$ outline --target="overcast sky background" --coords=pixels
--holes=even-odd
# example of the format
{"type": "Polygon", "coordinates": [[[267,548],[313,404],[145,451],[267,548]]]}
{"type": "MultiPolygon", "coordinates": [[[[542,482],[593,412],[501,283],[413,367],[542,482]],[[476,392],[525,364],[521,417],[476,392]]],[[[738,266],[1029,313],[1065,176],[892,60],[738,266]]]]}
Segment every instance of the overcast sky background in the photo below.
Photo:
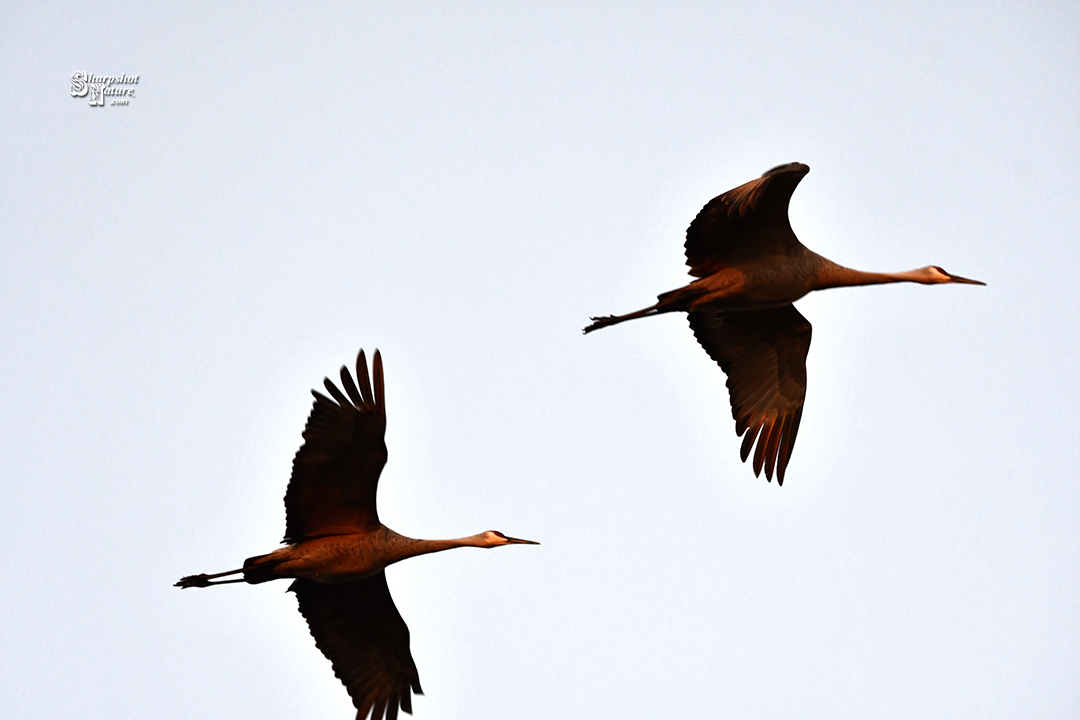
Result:
{"type": "Polygon", "coordinates": [[[410,560],[388,570],[390,589],[407,624],[426,696],[414,700],[416,718],[1072,718],[1080,714],[1080,357],[1077,208],[1080,204],[1080,6],[1072,2],[846,3],[546,3],[346,3],[303,8],[274,3],[158,7],[101,3],[7,4],[0,30],[0,299],[0,533],[4,601],[0,621],[0,714],[7,718],[352,718],[351,701],[310,638],[285,583],[182,591],[171,586],[183,574],[224,570],[274,548],[284,531],[283,495],[314,387],[363,349],[382,349],[386,367],[389,460],[380,485],[380,516],[392,529],[416,537],[455,537],[493,528],[542,546],[457,551],[410,560]],[[936,264],[988,287],[902,285],[818,292],[798,305],[814,326],[805,416],[783,488],[741,464],[723,377],[676,314],[580,335],[590,315],[636,310],[685,282],[684,229],[708,199],[790,160],[811,165],[789,209],[794,229],[806,246],[844,265],[883,272],[936,264]],[[95,107],[69,93],[72,72],[139,75],[131,105],[95,107]]]}

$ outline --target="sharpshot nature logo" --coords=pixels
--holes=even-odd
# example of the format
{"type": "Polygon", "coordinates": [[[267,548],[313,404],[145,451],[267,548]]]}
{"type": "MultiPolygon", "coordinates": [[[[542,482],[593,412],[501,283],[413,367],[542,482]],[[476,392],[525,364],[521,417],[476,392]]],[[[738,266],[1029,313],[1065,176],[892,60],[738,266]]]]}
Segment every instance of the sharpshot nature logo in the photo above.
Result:
{"type": "Polygon", "coordinates": [[[135,87],[120,87],[138,85],[139,76],[123,74],[119,76],[96,75],[91,73],[77,71],[71,75],[71,89],[70,93],[72,97],[84,97],[89,95],[88,101],[90,106],[105,106],[107,99],[112,106],[127,106],[134,97],[135,87]]]}

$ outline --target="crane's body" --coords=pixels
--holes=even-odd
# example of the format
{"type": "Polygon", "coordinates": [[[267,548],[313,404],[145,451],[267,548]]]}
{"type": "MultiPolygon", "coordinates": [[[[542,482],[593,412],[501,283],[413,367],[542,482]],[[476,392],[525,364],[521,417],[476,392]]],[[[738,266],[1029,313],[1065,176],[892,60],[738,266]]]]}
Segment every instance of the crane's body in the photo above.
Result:
{"type": "Polygon", "coordinates": [[[387,566],[410,557],[460,547],[489,548],[512,544],[539,544],[490,531],[452,540],[419,540],[400,535],[379,522],[375,499],[379,476],[386,460],[384,387],[381,355],[376,351],[372,367],[375,383],[373,392],[363,351],[359,353],[356,366],[359,390],[344,366],[340,377],[347,397],[328,378],[323,382],[332,399],[314,390],[315,402],[304,432],[305,441],[293,461],[293,472],[285,498],[287,513],[286,546],[266,554],[248,558],[240,569],[218,573],[186,576],[175,584],[182,588],[244,582],[256,584],[287,577],[318,647],[329,660],[357,707],[357,720],[395,720],[399,708],[411,714],[411,693],[423,693],[409,646],[409,631],[390,597],[384,571],[387,566]]]}
{"type": "Polygon", "coordinates": [[[672,312],[685,312],[699,343],[728,376],[728,385],[737,435],[745,435],[740,455],[745,462],[760,432],[754,459],[755,476],[764,468],[769,481],[776,467],[778,483],[782,484],[800,422],[805,394],[805,359],[810,345],[811,325],[792,305],[811,291],[839,287],[906,282],[925,284],[955,283],[985,285],[979,281],[952,275],[935,265],[897,273],[863,272],[839,265],[804,247],[790,227],[787,212],[791,194],[810,168],[802,163],[792,163],[772,169],[757,179],[722,194],[705,205],[688,229],[685,247],[690,274],[698,278],[681,288],[659,295],[656,304],[625,315],[594,317],[584,333],[637,318],[672,312]]]}
{"type": "Polygon", "coordinates": [[[383,524],[376,531],[326,536],[279,548],[267,554],[245,559],[243,568],[211,575],[203,574],[185,577],[176,584],[180,587],[198,587],[235,582],[257,584],[277,579],[304,579],[327,584],[337,584],[362,579],[381,572],[389,565],[411,557],[461,547],[477,547],[486,548],[515,543],[536,544],[530,541],[507,538],[494,530],[458,539],[433,540],[415,539],[397,533],[383,524]],[[215,578],[242,573],[243,578],[229,580],[215,580],[215,578]]]}

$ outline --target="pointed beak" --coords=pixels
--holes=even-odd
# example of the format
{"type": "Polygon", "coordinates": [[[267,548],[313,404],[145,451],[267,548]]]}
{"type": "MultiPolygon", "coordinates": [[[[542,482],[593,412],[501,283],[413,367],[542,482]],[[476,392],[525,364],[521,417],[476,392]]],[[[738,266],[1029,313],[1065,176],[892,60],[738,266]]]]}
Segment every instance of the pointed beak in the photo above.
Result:
{"type": "Polygon", "coordinates": [[[949,274],[951,282],[963,284],[970,284],[984,286],[987,284],[981,281],[976,280],[949,274]]]}
{"type": "Polygon", "coordinates": [[[508,543],[515,544],[528,544],[539,545],[540,543],[534,541],[522,539],[515,538],[507,536],[504,536],[508,543]]]}

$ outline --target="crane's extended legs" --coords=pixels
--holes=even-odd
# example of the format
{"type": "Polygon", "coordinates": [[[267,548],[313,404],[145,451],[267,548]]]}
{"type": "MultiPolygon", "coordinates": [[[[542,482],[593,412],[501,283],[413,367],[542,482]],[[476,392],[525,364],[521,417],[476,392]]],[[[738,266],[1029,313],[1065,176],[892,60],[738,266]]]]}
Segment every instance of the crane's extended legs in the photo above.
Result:
{"type": "Polygon", "coordinates": [[[183,588],[194,587],[206,587],[211,585],[232,583],[245,582],[245,578],[239,578],[228,580],[223,580],[213,581],[213,579],[244,572],[242,568],[237,570],[228,571],[215,574],[201,574],[183,577],[174,586],[183,588]]]}
{"type": "Polygon", "coordinates": [[[591,317],[592,323],[583,329],[583,333],[587,334],[591,331],[619,323],[624,321],[652,315],[661,312],[658,304],[641,310],[618,316],[612,315],[600,317],[591,317]]]}

